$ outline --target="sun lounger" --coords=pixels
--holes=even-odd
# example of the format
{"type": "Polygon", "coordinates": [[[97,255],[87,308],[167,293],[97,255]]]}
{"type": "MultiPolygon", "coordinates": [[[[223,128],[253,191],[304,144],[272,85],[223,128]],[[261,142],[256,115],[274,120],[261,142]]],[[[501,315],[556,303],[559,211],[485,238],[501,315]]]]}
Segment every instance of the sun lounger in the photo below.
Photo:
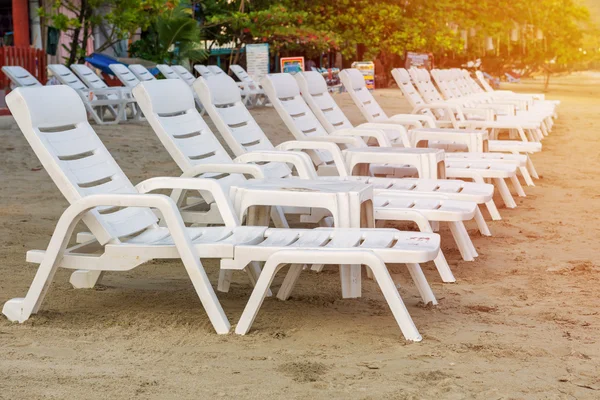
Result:
{"type": "Polygon", "coordinates": [[[66,85],[74,89],[79,94],[85,105],[88,114],[99,124],[115,124],[127,120],[126,115],[126,106],[134,101],[128,92],[118,88],[89,88],[70,70],[66,66],[58,64],[51,64],[47,66],[50,74],[56,78],[61,84],[66,85]],[[109,112],[113,118],[112,120],[105,119],[106,112],[109,112]]]}
{"type": "Polygon", "coordinates": [[[31,73],[24,68],[20,66],[2,66],[2,72],[4,72],[11,81],[14,87],[24,87],[39,86],[43,86],[31,73]]]}

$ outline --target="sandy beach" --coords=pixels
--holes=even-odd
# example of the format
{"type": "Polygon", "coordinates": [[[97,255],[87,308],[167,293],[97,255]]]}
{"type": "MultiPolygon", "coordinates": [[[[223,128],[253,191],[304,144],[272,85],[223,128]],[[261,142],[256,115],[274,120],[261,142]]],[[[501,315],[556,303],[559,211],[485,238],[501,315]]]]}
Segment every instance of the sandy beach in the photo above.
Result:
{"type": "MultiPolygon", "coordinates": [[[[561,100],[560,117],[552,133],[543,143],[544,151],[532,156],[541,178],[534,187],[526,187],[527,198],[517,198],[517,209],[500,208],[503,221],[488,221],[493,237],[481,237],[472,221],[467,226],[480,255],[474,262],[463,262],[446,229],[441,231],[444,252],[459,283],[443,285],[432,263],[422,265],[440,304],[424,308],[404,266],[389,266],[395,280],[401,284],[401,294],[424,340],[420,343],[406,343],[375,282],[364,279],[362,299],[342,300],[337,269],[328,268],[320,274],[305,272],[288,302],[267,298],[248,336],[215,335],[180,261],[154,261],[126,273],[107,273],[101,285],[92,290],[74,290],[68,282],[70,270],[59,270],[41,311],[22,325],[0,317],[0,399],[210,399],[214,398],[267,399],[600,399],[600,143],[600,73],[584,73],[553,79],[547,98],[561,100]]],[[[41,165],[16,125],[0,131],[0,303],[25,295],[38,266],[24,262],[27,249],[45,249],[59,217],[67,203],[41,165]]],[[[150,177],[181,175],[177,167],[150,128],[145,124],[93,127],[134,184],[150,177]]],[[[237,273],[229,293],[217,293],[231,323],[236,323],[252,289],[244,274],[237,273]]],[[[274,144],[293,139],[273,108],[259,108],[251,111],[274,144]]],[[[398,89],[377,90],[374,95],[389,115],[411,110],[398,89]]],[[[346,93],[335,97],[353,123],[365,122],[346,93]]],[[[542,81],[502,87],[525,92],[540,92],[542,81]]],[[[203,261],[212,281],[217,284],[218,262],[203,261]]],[[[285,275],[280,272],[273,286],[276,290],[285,275]]]]}

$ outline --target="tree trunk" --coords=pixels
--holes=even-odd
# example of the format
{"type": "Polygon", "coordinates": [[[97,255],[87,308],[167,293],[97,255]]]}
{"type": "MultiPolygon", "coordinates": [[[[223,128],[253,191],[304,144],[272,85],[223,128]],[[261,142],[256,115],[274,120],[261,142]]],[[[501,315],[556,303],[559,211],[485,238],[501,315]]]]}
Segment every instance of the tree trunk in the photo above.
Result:
{"type": "MultiPolygon", "coordinates": [[[[92,16],[94,11],[91,7],[87,7],[85,11],[83,29],[84,29],[82,41],[82,47],[83,51],[78,58],[78,63],[85,63],[85,58],[87,51],[87,44],[89,37],[90,33],[93,32],[93,27],[91,21],[92,16]]],[[[85,1],[87,5],[87,0],[82,0],[85,1]]]]}
{"type": "Polygon", "coordinates": [[[84,22],[86,14],[87,4],[87,0],[81,0],[81,6],[78,18],[80,25],[73,30],[72,40],[69,55],[67,62],[67,66],[74,64],[78,56],[79,50],[81,45],[79,37],[81,31],[81,27],[84,26],[84,22]]]}
{"type": "Polygon", "coordinates": [[[547,92],[549,87],[550,78],[551,74],[549,69],[546,69],[546,72],[544,82],[544,87],[543,92],[547,92]]]}

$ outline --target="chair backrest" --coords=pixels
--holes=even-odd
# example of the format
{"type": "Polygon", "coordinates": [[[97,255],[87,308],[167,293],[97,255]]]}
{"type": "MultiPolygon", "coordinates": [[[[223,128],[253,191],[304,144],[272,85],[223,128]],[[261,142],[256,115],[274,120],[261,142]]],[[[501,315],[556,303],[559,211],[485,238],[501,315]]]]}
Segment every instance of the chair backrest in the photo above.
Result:
{"type": "Polygon", "coordinates": [[[408,100],[412,107],[416,107],[421,105],[425,105],[426,103],[413,84],[412,84],[410,76],[407,70],[403,68],[394,68],[392,71],[392,75],[399,88],[400,88],[405,98],[408,100]]]}
{"type": "Polygon", "coordinates": [[[183,79],[190,87],[196,79],[193,74],[184,67],[180,65],[175,65],[171,67],[175,73],[179,75],[181,79],[183,79]]]}
{"type": "Polygon", "coordinates": [[[20,66],[3,66],[2,71],[6,74],[16,87],[22,87],[43,86],[31,73],[24,68],[20,66]]]}
{"type": "MultiPolygon", "coordinates": [[[[309,140],[313,137],[324,137],[328,135],[326,130],[311,110],[300,94],[300,90],[296,81],[292,75],[288,73],[267,74],[260,82],[268,98],[290,131],[297,140],[309,140]]],[[[314,163],[317,167],[323,164],[332,164],[333,158],[329,153],[322,151],[309,152],[314,163]]]]}
{"type": "Polygon", "coordinates": [[[342,70],[339,75],[341,82],[350,95],[351,98],[355,104],[359,109],[361,113],[368,122],[375,122],[388,120],[389,118],[374,98],[371,93],[367,88],[362,73],[357,69],[351,68],[342,70]]]}
{"type": "Polygon", "coordinates": [[[476,71],[475,73],[478,80],[480,84],[484,89],[487,92],[494,92],[494,90],[490,84],[487,81],[482,71],[476,71]]]}
{"type": "Polygon", "coordinates": [[[468,70],[465,69],[460,71],[462,73],[465,80],[470,87],[472,92],[476,94],[486,93],[485,92],[485,91],[472,77],[468,70]]]}
{"type": "Polygon", "coordinates": [[[154,80],[156,79],[154,75],[144,66],[140,64],[131,64],[133,65],[129,65],[129,68],[134,75],[141,81],[145,81],[154,80]]]}
{"type": "MultiPolygon", "coordinates": [[[[273,145],[252,116],[242,101],[240,92],[235,81],[226,74],[218,74],[207,78],[201,77],[196,80],[193,86],[202,104],[225,141],[236,157],[248,152],[275,149],[273,145]]],[[[269,163],[265,168],[266,177],[283,178],[291,175],[291,170],[285,163],[269,163]]]]}
{"type": "Polygon", "coordinates": [[[446,99],[451,99],[455,97],[447,82],[443,77],[444,74],[442,70],[432,69],[430,75],[444,97],[446,99]]]}
{"type": "Polygon", "coordinates": [[[179,75],[175,72],[171,66],[164,64],[158,64],[157,67],[158,69],[161,73],[166,79],[181,79],[179,75]]]}
{"type": "MultiPolygon", "coordinates": [[[[75,90],[65,85],[55,85],[29,88],[18,88],[6,96],[6,102],[19,127],[42,164],[61,192],[71,204],[86,196],[98,194],[131,194],[138,193],[112,157],[88,122],[84,105],[75,90]]],[[[100,243],[104,244],[110,241],[118,241],[120,237],[128,236],[155,225],[157,219],[151,210],[144,208],[98,207],[86,213],[83,220],[100,243]]]]}
{"type": "Polygon", "coordinates": [[[223,69],[216,65],[210,65],[206,67],[211,71],[211,73],[214,75],[222,74],[226,73],[223,71],[223,69]]]}
{"type": "Polygon", "coordinates": [[[132,88],[136,86],[140,81],[124,64],[110,64],[109,67],[118,79],[122,82],[124,86],[132,88]]]}
{"type": "Polygon", "coordinates": [[[72,64],[71,69],[89,88],[96,89],[103,89],[108,87],[104,81],[90,68],[84,64],[72,64]]]}
{"type": "Polygon", "coordinates": [[[299,87],[303,98],[317,117],[327,132],[332,133],[336,130],[341,129],[352,129],[353,125],[338,106],[329,92],[327,87],[327,83],[321,73],[314,71],[297,72],[294,76],[299,87]]]}
{"type": "MultiPolygon", "coordinates": [[[[219,142],[196,109],[192,89],[182,80],[149,80],[141,83],[133,89],[133,94],[151,126],[168,152],[184,173],[196,165],[205,164],[221,164],[234,162],[219,142]]],[[[206,178],[219,179],[219,183],[226,189],[231,185],[245,180],[244,175],[202,174],[206,178]]]]}
{"type": "Polygon", "coordinates": [[[450,69],[450,75],[455,83],[455,84],[463,96],[468,96],[474,94],[474,93],[470,85],[462,74],[462,70],[456,68],[450,69]]]}
{"type": "Polygon", "coordinates": [[[212,71],[206,66],[205,65],[197,64],[193,66],[195,67],[194,68],[201,76],[206,77],[213,75],[212,71]]]}
{"type": "Polygon", "coordinates": [[[434,85],[430,78],[429,72],[426,69],[410,68],[409,73],[412,79],[412,80],[422,97],[428,103],[441,103],[445,102],[445,101],[437,89],[434,85]]]}
{"type": "Polygon", "coordinates": [[[70,69],[63,65],[59,64],[49,64],[48,68],[53,76],[56,77],[61,84],[66,85],[78,91],[83,90],[88,90],[88,88],[70,69]]]}
{"type": "Polygon", "coordinates": [[[248,85],[251,90],[255,90],[258,89],[258,86],[252,77],[250,77],[248,73],[240,66],[236,64],[232,64],[229,68],[240,81],[248,85]]]}

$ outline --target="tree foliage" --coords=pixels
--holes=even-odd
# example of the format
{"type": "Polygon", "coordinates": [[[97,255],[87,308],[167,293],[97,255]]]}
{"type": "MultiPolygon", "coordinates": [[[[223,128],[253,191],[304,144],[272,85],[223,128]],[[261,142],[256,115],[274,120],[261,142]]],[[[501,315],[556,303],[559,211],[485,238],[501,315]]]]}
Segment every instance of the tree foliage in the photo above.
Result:
{"type": "Polygon", "coordinates": [[[143,58],[158,63],[177,64],[190,61],[199,61],[206,58],[206,53],[201,47],[201,30],[199,24],[192,16],[192,11],[188,3],[167,3],[167,7],[150,26],[142,39],[133,43],[129,49],[132,56],[143,58]]]}
{"type": "Polygon", "coordinates": [[[138,29],[147,29],[164,8],[164,1],[158,0],[82,0],[78,1],[68,0],[55,0],[48,9],[38,9],[40,16],[47,18],[50,25],[67,34],[71,38],[69,45],[65,47],[69,55],[65,61],[67,65],[77,62],[82,62],[86,54],[86,45],[90,36],[95,28],[108,28],[106,35],[107,41],[95,51],[102,52],[119,41],[129,37],[138,29]]]}

